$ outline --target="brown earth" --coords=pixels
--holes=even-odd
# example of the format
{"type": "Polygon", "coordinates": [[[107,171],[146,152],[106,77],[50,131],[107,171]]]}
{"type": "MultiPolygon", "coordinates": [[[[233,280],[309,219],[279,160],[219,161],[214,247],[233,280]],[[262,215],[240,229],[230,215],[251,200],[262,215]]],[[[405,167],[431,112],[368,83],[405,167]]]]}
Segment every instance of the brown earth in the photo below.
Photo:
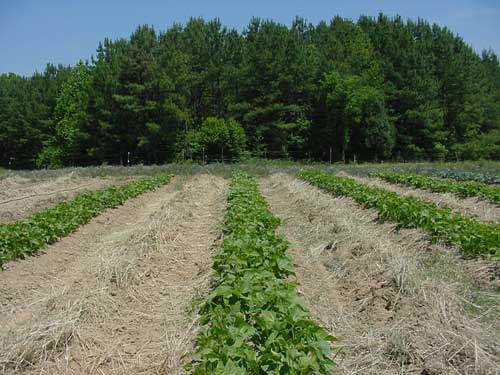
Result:
{"type": "Polygon", "coordinates": [[[440,207],[447,207],[466,216],[477,217],[477,219],[486,223],[493,223],[500,224],[500,206],[480,199],[471,197],[467,198],[462,198],[450,193],[438,193],[390,183],[378,178],[370,178],[354,176],[343,173],[339,174],[341,175],[352,178],[371,187],[380,188],[397,193],[403,196],[408,196],[420,199],[427,202],[433,203],[440,207]]]}
{"type": "Polygon", "coordinates": [[[262,191],[275,215],[283,219],[281,230],[291,245],[290,253],[295,258],[299,290],[316,320],[338,339],[335,361],[339,364],[333,374],[500,374],[500,296],[491,279],[481,285],[475,282],[475,274],[484,272],[488,267],[498,271],[498,265],[460,259],[452,249],[430,244],[423,233],[415,230],[396,231],[393,225],[378,223],[374,211],[361,208],[349,198],[338,199],[288,175],[276,174],[260,181],[262,191]]]}
{"type": "Polygon", "coordinates": [[[11,223],[27,217],[38,211],[51,207],[62,201],[67,201],[84,191],[91,191],[96,190],[114,185],[121,185],[128,180],[112,178],[85,178],[69,174],[54,179],[41,181],[32,181],[28,179],[20,177],[10,177],[0,180],[0,224],[5,223],[11,223]]]}
{"type": "Polygon", "coordinates": [[[105,212],[70,236],[49,247],[43,255],[8,264],[5,272],[0,273],[0,303],[3,310],[0,315],[0,369],[9,374],[184,374],[181,365],[188,361],[182,356],[193,351],[197,330],[197,302],[204,297],[210,286],[212,248],[219,238],[225,205],[226,180],[204,174],[188,178],[176,178],[170,185],[128,201],[123,207],[105,212]]]}

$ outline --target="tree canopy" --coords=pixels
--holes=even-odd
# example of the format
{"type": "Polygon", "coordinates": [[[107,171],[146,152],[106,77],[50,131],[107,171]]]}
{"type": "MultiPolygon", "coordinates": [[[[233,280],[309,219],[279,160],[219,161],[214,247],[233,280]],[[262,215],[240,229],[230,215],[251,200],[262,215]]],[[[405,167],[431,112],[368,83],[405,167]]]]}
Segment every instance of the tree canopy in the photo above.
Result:
{"type": "Polygon", "coordinates": [[[421,20],[413,21],[381,14],[377,18],[361,16],[357,22],[337,16],[330,21],[313,25],[298,17],[288,26],[269,20],[253,18],[242,32],[223,26],[219,20],[190,19],[185,25],[176,24],[161,33],[148,25],[141,26],[127,39],[103,40],[90,61],[72,67],[47,65],[45,71],[26,78],[10,74],[0,74],[0,164],[21,168],[125,163],[130,152],[132,162],[161,163],[187,158],[201,159],[204,149],[209,160],[218,159],[221,147],[226,150],[225,159],[239,159],[243,153],[265,157],[317,160],[338,160],[422,160],[500,158],[500,63],[494,51],[477,53],[458,36],[446,28],[421,20]]]}
{"type": "Polygon", "coordinates": [[[208,117],[202,123],[199,129],[194,129],[188,132],[187,137],[187,148],[192,152],[194,157],[206,161],[218,160],[222,161],[227,159],[232,160],[240,158],[244,152],[246,141],[246,135],[242,126],[233,119],[227,120],[212,117],[208,117]]]}

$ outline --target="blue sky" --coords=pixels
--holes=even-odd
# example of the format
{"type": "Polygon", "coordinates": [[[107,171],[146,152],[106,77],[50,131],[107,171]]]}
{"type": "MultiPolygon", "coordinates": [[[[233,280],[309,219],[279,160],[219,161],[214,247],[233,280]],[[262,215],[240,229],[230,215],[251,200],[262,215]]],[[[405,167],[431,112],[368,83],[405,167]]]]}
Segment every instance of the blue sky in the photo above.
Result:
{"type": "Polygon", "coordinates": [[[242,30],[253,15],[289,24],[297,14],[315,24],[321,20],[329,20],[336,14],[356,20],[361,14],[376,15],[381,11],[389,15],[399,14],[405,18],[421,17],[449,28],[463,37],[465,41],[479,51],[491,47],[495,52],[500,53],[500,0],[377,0],[332,0],[328,1],[310,0],[283,0],[278,1],[264,0],[239,1],[235,0],[182,0],[144,1],[116,0],[0,0],[0,73],[11,72],[29,76],[36,70],[42,71],[47,62],[69,64],[74,64],[80,59],[89,59],[100,41],[106,38],[128,37],[137,26],[145,23],[153,25],[161,31],[176,21],[183,23],[191,16],[202,16],[207,19],[219,17],[224,25],[242,30]]]}

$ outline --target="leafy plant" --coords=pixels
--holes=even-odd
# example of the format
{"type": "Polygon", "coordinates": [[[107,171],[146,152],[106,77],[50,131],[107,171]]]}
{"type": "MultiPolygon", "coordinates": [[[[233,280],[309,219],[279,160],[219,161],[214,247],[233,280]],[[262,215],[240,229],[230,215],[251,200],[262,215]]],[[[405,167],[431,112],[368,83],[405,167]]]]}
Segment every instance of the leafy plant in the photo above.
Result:
{"type": "Polygon", "coordinates": [[[212,117],[208,117],[203,122],[198,130],[191,130],[187,135],[187,140],[190,148],[196,157],[201,157],[205,156],[208,160],[216,160],[221,157],[221,152],[231,159],[238,159],[241,155],[245,148],[246,140],[246,136],[244,130],[240,124],[233,119],[227,120],[212,117]]]}
{"type": "Polygon", "coordinates": [[[432,173],[432,177],[437,177],[457,180],[458,181],[474,181],[486,184],[491,184],[500,185],[500,175],[496,174],[483,173],[464,171],[460,171],[452,169],[448,169],[443,171],[439,171],[432,173]]]}
{"type": "Polygon", "coordinates": [[[225,219],[223,251],[215,258],[216,286],[201,309],[201,323],[205,326],[198,337],[198,350],[188,368],[194,367],[196,375],[211,374],[328,374],[332,366],[330,342],[336,340],[313,322],[301,299],[297,295],[295,283],[287,281],[287,277],[294,274],[292,260],[286,255],[287,243],[274,233],[280,219],[273,217],[258,190],[255,180],[245,173],[238,173],[233,178],[228,199],[229,206],[225,219]]]}
{"type": "Polygon", "coordinates": [[[28,218],[12,224],[0,224],[0,267],[8,261],[30,255],[42,248],[73,232],[79,226],[86,223],[91,219],[106,209],[116,207],[123,204],[127,199],[135,197],[143,193],[154,189],[169,182],[172,176],[166,175],[148,177],[132,182],[120,187],[111,187],[92,192],[88,192],[80,194],[70,201],[60,203],[53,207],[35,214],[28,218]]]}
{"type": "Polygon", "coordinates": [[[299,172],[299,176],[306,181],[338,196],[349,196],[359,203],[367,207],[372,207],[378,210],[380,219],[394,221],[402,227],[414,227],[423,229],[433,235],[434,239],[442,239],[461,248],[466,253],[472,255],[488,255],[496,258],[500,258],[500,225],[485,225],[475,219],[465,217],[448,209],[440,208],[431,203],[424,202],[412,197],[404,197],[392,192],[382,189],[369,187],[350,178],[341,177],[315,170],[304,170],[299,172]]]}
{"type": "Polygon", "coordinates": [[[437,192],[453,193],[462,197],[477,197],[488,200],[495,203],[500,204],[500,187],[472,181],[467,181],[461,182],[446,178],[439,178],[419,175],[398,173],[394,172],[379,172],[372,174],[389,182],[405,185],[437,192]]]}

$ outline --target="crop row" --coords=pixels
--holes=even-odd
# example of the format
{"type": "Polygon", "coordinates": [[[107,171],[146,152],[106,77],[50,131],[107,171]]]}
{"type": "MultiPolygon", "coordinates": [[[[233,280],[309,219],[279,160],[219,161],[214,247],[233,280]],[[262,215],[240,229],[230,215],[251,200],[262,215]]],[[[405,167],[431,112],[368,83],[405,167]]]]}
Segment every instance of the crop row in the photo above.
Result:
{"type": "Polygon", "coordinates": [[[154,189],[169,182],[171,177],[167,175],[148,177],[128,183],[120,187],[110,187],[92,192],[86,192],[78,195],[70,201],[60,203],[53,207],[37,213],[26,219],[10,224],[0,224],[0,267],[8,261],[31,254],[47,245],[72,232],[79,226],[86,223],[91,219],[106,209],[116,207],[124,203],[127,199],[135,197],[143,193],[154,189]]]}
{"type": "Polygon", "coordinates": [[[330,358],[332,337],[310,319],[310,315],[296,291],[296,283],[287,280],[293,273],[293,263],[286,253],[287,243],[274,233],[280,221],[270,213],[254,179],[247,174],[239,173],[233,177],[228,200],[228,210],[225,217],[224,240],[221,252],[216,257],[214,263],[216,286],[201,309],[201,322],[204,327],[198,336],[198,350],[193,357],[193,362],[186,367],[194,367],[196,375],[211,374],[328,374],[334,363],[330,358]]]}
{"type": "Polygon", "coordinates": [[[431,203],[424,202],[412,197],[404,197],[392,192],[382,189],[369,187],[350,178],[341,177],[315,170],[304,170],[299,172],[299,176],[306,181],[338,196],[348,196],[364,206],[377,209],[380,219],[396,222],[402,227],[414,227],[423,229],[433,235],[435,239],[444,240],[459,247],[466,253],[472,255],[489,255],[495,257],[500,257],[500,225],[486,225],[472,218],[465,217],[446,208],[440,208],[431,203]]]}
{"type": "Polygon", "coordinates": [[[473,181],[487,184],[500,185],[500,176],[497,174],[483,173],[464,171],[460,171],[452,169],[448,169],[446,170],[437,171],[430,174],[434,177],[453,179],[459,181],[473,181]]]}
{"type": "Polygon", "coordinates": [[[372,174],[389,182],[428,190],[436,192],[452,193],[462,197],[477,197],[488,200],[497,204],[500,204],[500,187],[472,181],[456,181],[452,179],[439,178],[419,175],[407,174],[392,172],[380,172],[372,174]]]}

